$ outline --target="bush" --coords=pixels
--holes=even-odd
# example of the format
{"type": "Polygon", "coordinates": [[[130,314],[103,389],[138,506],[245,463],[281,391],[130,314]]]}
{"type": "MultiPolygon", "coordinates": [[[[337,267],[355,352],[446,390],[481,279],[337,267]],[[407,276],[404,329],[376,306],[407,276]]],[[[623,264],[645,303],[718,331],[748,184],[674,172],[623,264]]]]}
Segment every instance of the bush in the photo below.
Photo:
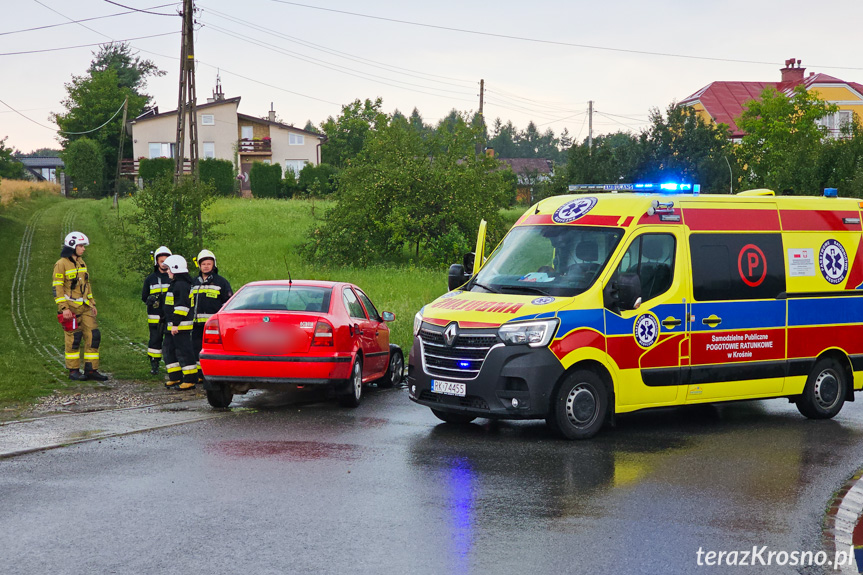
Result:
{"type": "Polygon", "coordinates": [[[199,162],[199,177],[201,182],[211,182],[213,185],[217,194],[221,196],[229,196],[233,194],[235,190],[236,179],[232,162],[228,160],[222,160],[214,158],[206,158],[199,162]]]}
{"type": "Polygon", "coordinates": [[[317,165],[307,164],[300,172],[298,182],[298,189],[304,197],[312,195],[323,197],[331,195],[335,191],[336,185],[335,183],[339,170],[330,164],[322,163],[317,165]]]}
{"type": "Polygon", "coordinates": [[[280,198],[289,199],[296,195],[300,195],[300,191],[298,183],[292,170],[286,170],[284,180],[282,180],[282,185],[279,196],[280,198]]]}
{"type": "Polygon", "coordinates": [[[65,150],[60,154],[65,166],[66,173],[78,190],[78,195],[94,197],[102,194],[104,190],[104,161],[101,148],[97,141],[87,138],[80,138],[69,143],[65,150]]]}
{"type": "Polygon", "coordinates": [[[281,165],[277,163],[273,164],[267,164],[260,162],[255,162],[252,166],[249,174],[251,190],[254,197],[263,198],[275,198],[280,197],[283,187],[281,165]]]}
{"type": "Polygon", "coordinates": [[[139,162],[139,177],[143,180],[145,185],[149,185],[166,176],[172,177],[176,166],[174,158],[153,158],[152,159],[142,158],[139,162]]]}
{"type": "Polygon", "coordinates": [[[433,238],[427,241],[423,255],[423,263],[430,266],[447,265],[460,262],[465,254],[474,250],[475,237],[473,240],[467,238],[463,232],[456,226],[451,226],[444,234],[433,238]]]}

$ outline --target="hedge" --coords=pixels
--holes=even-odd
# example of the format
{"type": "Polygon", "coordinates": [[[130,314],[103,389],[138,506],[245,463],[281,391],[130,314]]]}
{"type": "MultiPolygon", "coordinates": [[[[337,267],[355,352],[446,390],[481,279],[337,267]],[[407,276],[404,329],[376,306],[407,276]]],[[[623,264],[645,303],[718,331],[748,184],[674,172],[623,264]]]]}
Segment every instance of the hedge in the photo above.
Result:
{"type": "Polygon", "coordinates": [[[215,188],[217,194],[223,196],[228,196],[233,194],[235,190],[236,179],[234,173],[234,168],[231,161],[212,158],[207,158],[199,161],[199,173],[200,181],[204,182],[211,181],[215,188]]]}
{"type": "Polygon", "coordinates": [[[168,177],[172,176],[175,170],[175,160],[171,158],[166,158],[162,157],[149,159],[145,158],[140,159],[139,164],[139,177],[143,180],[145,184],[150,184],[163,177],[168,177]]]}
{"type": "Polygon", "coordinates": [[[254,196],[260,198],[276,198],[280,196],[280,192],[282,188],[282,172],[281,165],[277,163],[271,164],[267,164],[260,162],[255,162],[252,166],[249,174],[251,191],[254,196]]]}

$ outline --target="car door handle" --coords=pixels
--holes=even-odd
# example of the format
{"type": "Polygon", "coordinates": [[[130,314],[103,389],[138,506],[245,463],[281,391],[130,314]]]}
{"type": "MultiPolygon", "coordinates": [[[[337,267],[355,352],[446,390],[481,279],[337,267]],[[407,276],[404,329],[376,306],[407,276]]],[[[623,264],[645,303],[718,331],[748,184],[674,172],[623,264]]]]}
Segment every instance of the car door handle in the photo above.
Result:
{"type": "Polygon", "coordinates": [[[701,323],[710,327],[715,327],[719,325],[722,321],[722,319],[712,314],[711,316],[703,319],[701,323]]]}
{"type": "Polygon", "coordinates": [[[682,324],[682,320],[671,317],[669,317],[662,321],[662,325],[667,328],[671,329],[678,326],[682,324]]]}

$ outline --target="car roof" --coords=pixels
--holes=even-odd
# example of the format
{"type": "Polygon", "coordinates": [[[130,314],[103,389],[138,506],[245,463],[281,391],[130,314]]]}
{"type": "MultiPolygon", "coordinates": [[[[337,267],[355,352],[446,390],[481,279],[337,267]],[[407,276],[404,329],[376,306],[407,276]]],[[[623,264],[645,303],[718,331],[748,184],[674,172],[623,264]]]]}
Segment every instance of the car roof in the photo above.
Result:
{"type": "Polygon", "coordinates": [[[270,280],[255,281],[244,284],[247,286],[303,286],[310,287],[333,288],[342,285],[353,285],[345,282],[322,281],[316,280],[270,280]]]}

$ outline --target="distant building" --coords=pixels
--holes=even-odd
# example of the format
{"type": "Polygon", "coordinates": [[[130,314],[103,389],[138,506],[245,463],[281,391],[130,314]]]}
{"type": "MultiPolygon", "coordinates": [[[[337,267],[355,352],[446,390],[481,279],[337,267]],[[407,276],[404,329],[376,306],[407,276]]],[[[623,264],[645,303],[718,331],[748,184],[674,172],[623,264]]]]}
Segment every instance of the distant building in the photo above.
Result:
{"type": "Polygon", "coordinates": [[[22,163],[25,167],[29,176],[36,181],[46,181],[54,183],[58,183],[58,178],[57,171],[64,167],[63,161],[58,157],[16,157],[15,160],[22,163]]]}
{"type": "Polygon", "coordinates": [[[736,123],[745,108],[746,102],[759,99],[764,88],[773,87],[778,91],[790,95],[796,86],[803,85],[809,92],[815,92],[821,99],[838,106],[840,111],[821,119],[820,123],[826,127],[834,137],[839,137],[842,126],[856,116],[858,120],[863,121],[863,85],[839,79],[825,74],[810,72],[809,76],[805,76],[805,68],[801,67],[801,61],[793,58],[785,61],[785,67],[780,69],[781,77],[779,82],[723,81],[713,82],[681,101],[682,105],[691,106],[707,121],[715,123],[724,123],[730,127],[732,141],[739,141],[745,134],[736,123]]]}
{"type": "MultiPolygon", "coordinates": [[[[498,160],[508,165],[513,172],[517,177],[517,200],[529,203],[533,202],[535,186],[550,179],[554,172],[554,163],[551,159],[535,158],[505,158],[499,157],[498,160]]],[[[490,154],[493,155],[493,149],[490,154]]]]}

